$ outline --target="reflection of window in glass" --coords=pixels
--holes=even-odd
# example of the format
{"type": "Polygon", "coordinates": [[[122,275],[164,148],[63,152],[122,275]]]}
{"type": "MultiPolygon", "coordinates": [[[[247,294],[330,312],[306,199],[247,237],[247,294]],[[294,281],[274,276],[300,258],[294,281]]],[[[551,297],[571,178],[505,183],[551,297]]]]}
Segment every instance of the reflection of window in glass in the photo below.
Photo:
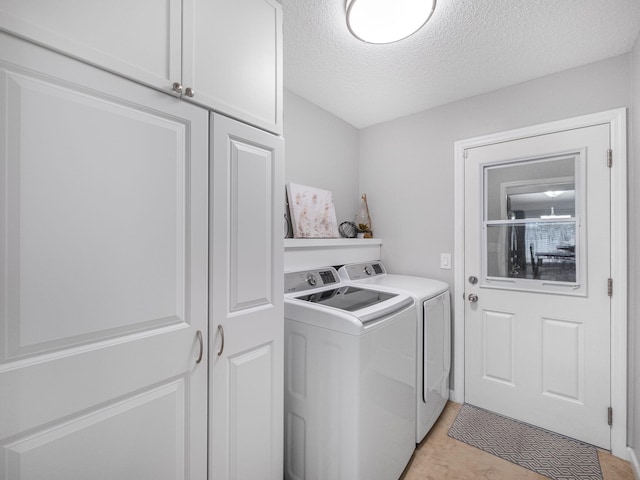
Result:
{"type": "Polygon", "coordinates": [[[575,179],[576,157],[566,157],[489,166],[485,168],[484,179],[485,268],[486,276],[496,278],[522,279],[577,283],[576,260],[577,234],[576,184],[575,179]]]}

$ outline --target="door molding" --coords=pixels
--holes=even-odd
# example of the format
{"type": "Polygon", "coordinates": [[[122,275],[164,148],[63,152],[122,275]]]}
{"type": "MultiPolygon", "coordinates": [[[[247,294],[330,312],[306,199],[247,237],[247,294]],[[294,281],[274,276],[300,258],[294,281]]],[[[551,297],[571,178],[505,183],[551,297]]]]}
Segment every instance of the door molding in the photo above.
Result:
{"type": "MultiPolygon", "coordinates": [[[[454,270],[454,388],[451,399],[461,403],[465,401],[464,378],[465,353],[464,348],[465,327],[464,288],[464,249],[465,227],[464,211],[465,193],[464,184],[465,149],[478,147],[567,130],[602,124],[610,124],[613,165],[611,169],[611,273],[614,283],[614,293],[611,299],[611,406],[615,415],[611,431],[611,450],[614,455],[627,459],[628,453],[626,444],[627,434],[627,184],[626,107],[607,111],[459,141],[454,143],[454,170],[455,186],[454,221],[455,225],[454,248],[455,255],[454,270]]],[[[603,411],[603,421],[607,413],[603,411]]]]}

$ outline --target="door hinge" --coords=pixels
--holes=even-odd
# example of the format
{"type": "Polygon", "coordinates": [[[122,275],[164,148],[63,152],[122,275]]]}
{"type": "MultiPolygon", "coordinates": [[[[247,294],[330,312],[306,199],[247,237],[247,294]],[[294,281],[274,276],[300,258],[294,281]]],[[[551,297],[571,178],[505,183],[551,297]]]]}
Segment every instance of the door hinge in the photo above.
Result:
{"type": "Polygon", "coordinates": [[[468,151],[466,148],[463,153],[463,158],[466,159],[468,158],[468,151]]]}
{"type": "Polygon", "coordinates": [[[608,407],[607,416],[607,421],[609,426],[611,426],[613,422],[613,412],[612,407],[608,407]]]}
{"type": "Polygon", "coordinates": [[[607,152],[607,165],[610,169],[612,166],[613,160],[612,153],[612,149],[608,149],[607,152]]]}
{"type": "Polygon", "coordinates": [[[612,278],[608,278],[607,285],[607,293],[610,298],[613,294],[613,280],[612,278]]]}

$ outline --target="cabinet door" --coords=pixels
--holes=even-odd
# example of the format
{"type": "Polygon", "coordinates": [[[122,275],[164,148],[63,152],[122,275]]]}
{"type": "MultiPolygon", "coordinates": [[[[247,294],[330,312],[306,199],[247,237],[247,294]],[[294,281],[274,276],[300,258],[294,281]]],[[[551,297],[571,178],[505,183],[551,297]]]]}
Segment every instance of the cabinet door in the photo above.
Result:
{"type": "Polygon", "coordinates": [[[212,151],[211,168],[210,305],[211,356],[210,409],[210,479],[265,480],[281,480],[283,475],[283,238],[281,225],[283,216],[283,139],[213,113],[211,124],[212,151]]]}
{"type": "Polygon", "coordinates": [[[171,91],[171,84],[181,78],[181,40],[182,9],[180,0],[55,0],[1,0],[0,5],[0,28],[6,31],[112,71],[166,91],[171,91]]]}
{"type": "Polygon", "coordinates": [[[208,116],[204,110],[0,32],[0,145],[0,306],[0,479],[12,480],[205,479],[207,466],[207,384],[208,116]]]}
{"type": "Polygon", "coordinates": [[[282,131],[282,7],[276,0],[184,0],[183,86],[194,88],[195,94],[191,100],[279,135],[282,131]]]}

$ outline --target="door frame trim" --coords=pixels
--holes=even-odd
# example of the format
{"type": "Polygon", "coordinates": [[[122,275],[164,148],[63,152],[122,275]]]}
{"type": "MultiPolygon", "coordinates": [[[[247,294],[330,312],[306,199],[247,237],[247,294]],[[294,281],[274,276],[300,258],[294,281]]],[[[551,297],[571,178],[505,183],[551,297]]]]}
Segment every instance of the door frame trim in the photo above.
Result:
{"type": "MultiPolygon", "coordinates": [[[[611,276],[615,283],[615,292],[611,299],[611,406],[615,414],[611,432],[611,451],[616,456],[627,460],[627,287],[627,108],[621,108],[602,112],[538,125],[457,141],[454,145],[455,200],[454,207],[455,234],[454,239],[454,283],[453,294],[454,302],[454,388],[451,396],[454,401],[462,403],[465,398],[464,383],[464,334],[465,330],[464,301],[464,236],[465,232],[464,209],[465,194],[464,187],[465,150],[471,148],[601,124],[610,124],[611,148],[614,153],[614,161],[611,170],[611,276]]],[[[603,422],[607,413],[603,412],[603,422]]]]}

